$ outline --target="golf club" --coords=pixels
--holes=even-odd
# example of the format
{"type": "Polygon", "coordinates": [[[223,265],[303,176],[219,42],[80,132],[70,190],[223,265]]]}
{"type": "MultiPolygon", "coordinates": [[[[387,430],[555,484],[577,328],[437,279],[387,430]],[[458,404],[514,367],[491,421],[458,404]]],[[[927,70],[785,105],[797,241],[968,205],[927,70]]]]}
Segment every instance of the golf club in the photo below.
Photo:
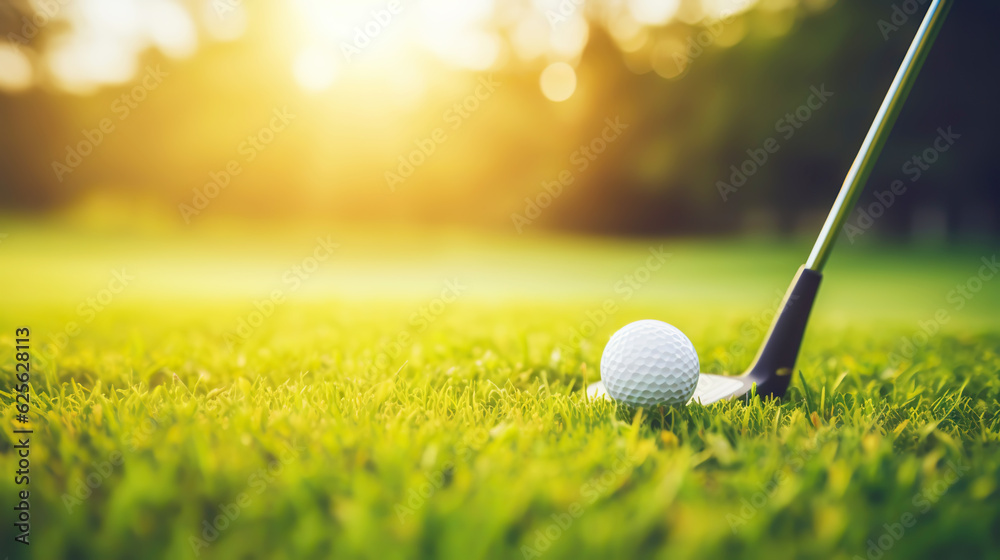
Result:
{"type": "MultiPolygon", "coordinates": [[[[753,393],[761,397],[782,397],[787,390],[809,317],[822,277],[822,270],[828,259],[837,236],[867,181],[882,148],[950,7],[950,0],[933,0],[920,25],[850,169],[807,261],[799,269],[783,299],[761,347],[749,369],[741,377],[701,373],[694,394],[689,402],[699,402],[704,405],[738,397],[747,398],[753,393]]],[[[587,388],[588,396],[594,398],[610,398],[600,380],[587,388]]]]}

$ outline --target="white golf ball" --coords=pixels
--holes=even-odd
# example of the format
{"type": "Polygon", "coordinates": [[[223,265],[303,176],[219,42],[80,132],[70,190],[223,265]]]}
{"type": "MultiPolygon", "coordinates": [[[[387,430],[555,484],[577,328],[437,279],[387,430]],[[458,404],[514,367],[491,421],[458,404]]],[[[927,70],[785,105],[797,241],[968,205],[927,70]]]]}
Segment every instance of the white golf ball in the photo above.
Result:
{"type": "Polygon", "coordinates": [[[697,354],[692,343],[680,330],[667,323],[656,320],[641,320],[629,324],[617,331],[610,339],[604,350],[601,362],[601,377],[607,392],[612,398],[634,406],[667,405],[683,405],[691,398],[699,381],[700,367],[697,354]]]}

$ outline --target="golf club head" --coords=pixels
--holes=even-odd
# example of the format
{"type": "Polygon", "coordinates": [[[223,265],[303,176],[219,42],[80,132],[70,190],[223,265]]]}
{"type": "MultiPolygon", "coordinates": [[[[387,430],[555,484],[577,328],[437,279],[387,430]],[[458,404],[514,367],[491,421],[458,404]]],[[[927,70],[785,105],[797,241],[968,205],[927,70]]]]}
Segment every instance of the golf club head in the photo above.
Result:
{"type": "MultiPolygon", "coordinates": [[[[755,395],[762,397],[782,397],[787,390],[808,321],[822,277],[821,273],[802,266],[798,271],[783,299],[758,354],[746,372],[739,376],[729,376],[701,373],[693,396],[687,403],[698,402],[704,405],[735,398],[749,398],[752,388],[756,387],[755,395]]],[[[587,394],[590,398],[611,398],[601,381],[588,385],[587,394]]]]}
{"type": "MultiPolygon", "coordinates": [[[[694,393],[687,404],[698,402],[703,405],[708,405],[720,401],[743,396],[749,394],[753,383],[744,376],[735,377],[701,373],[694,393]]],[[[589,385],[587,389],[588,398],[597,399],[613,400],[608,394],[602,381],[598,381],[589,385]]]]}

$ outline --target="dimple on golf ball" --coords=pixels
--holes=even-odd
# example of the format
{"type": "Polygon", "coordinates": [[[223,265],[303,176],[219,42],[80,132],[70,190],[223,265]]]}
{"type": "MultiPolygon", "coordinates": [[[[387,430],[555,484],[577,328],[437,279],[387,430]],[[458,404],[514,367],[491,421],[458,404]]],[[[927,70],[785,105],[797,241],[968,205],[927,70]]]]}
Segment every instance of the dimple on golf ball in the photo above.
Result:
{"type": "Polygon", "coordinates": [[[699,381],[700,367],[696,351],[689,339],[676,327],[658,320],[641,320],[629,324],[617,331],[610,339],[603,352],[600,373],[607,392],[612,398],[634,406],[669,405],[683,405],[691,398],[699,381]]]}

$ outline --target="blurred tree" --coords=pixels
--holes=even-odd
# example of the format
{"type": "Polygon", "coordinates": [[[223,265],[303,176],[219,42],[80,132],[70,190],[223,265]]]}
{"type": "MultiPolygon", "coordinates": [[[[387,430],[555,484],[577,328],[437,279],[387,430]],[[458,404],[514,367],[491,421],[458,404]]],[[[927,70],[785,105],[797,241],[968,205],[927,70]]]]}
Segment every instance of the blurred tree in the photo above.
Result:
{"type": "MultiPolygon", "coordinates": [[[[8,39],[0,55],[0,82],[8,90],[0,99],[0,198],[5,209],[55,210],[95,195],[152,201],[179,220],[177,209],[235,159],[243,171],[213,204],[213,212],[259,218],[313,217],[348,221],[452,224],[505,229],[543,192],[543,183],[569,171],[573,180],[529,227],[620,234],[654,234],[816,230],[854,156],[923,12],[906,16],[902,2],[810,1],[797,5],[764,0],[749,11],[720,20],[682,21],[693,2],[683,2],[671,22],[622,32],[610,3],[593,3],[582,9],[592,22],[580,43],[572,9],[563,22],[545,14],[554,51],[523,55],[525,26],[498,4],[491,13],[499,35],[510,40],[491,67],[474,74],[407,52],[384,77],[370,70],[385,62],[379,49],[395,40],[389,22],[357,63],[337,70],[299,52],[288,32],[292,16],[278,8],[246,7],[243,32],[225,37],[234,16],[209,11],[197,29],[207,37],[192,56],[181,24],[163,38],[153,32],[138,51],[132,80],[67,93],[52,76],[52,53],[68,29],[64,13],[42,17],[25,2],[5,3],[0,11],[0,33],[8,39]],[[546,99],[539,87],[539,72],[554,60],[568,60],[575,68],[575,92],[559,104],[546,99]],[[268,124],[273,110],[284,107],[297,117],[251,162],[239,148],[268,124]],[[390,188],[384,177],[439,127],[447,138],[401,183],[390,188]],[[608,118],[618,118],[629,127],[583,170],[578,151],[600,136],[608,118]],[[501,85],[471,110],[454,112],[455,104],[468,103],[487,74],[501,85]],[[113,126],[85,156],[80,151],[106,118],[113,126]],[[17,87],[14,72],[29,60],[34,87],[17,87]],[[779,147],[762,163],[745,164],[771,140],[779,147]],[[142,84],[157,67],[168,76],[153,89],[142,84]],[[733,167],[754,170],[736,187],[733,167]],[[335,85],[319,93],[303,86],[324,87],[326,77],[335,85]],[[820,102],[813,92],[823,88],[833,95],[820,102]],[[737,188],[723,199],[720,181],[737,188]]],[[[966,1],[955,5],[861,200],[862,209],[885,202],[893,181],[903,181],[906,192],[895,196],[872,227],[885,233],[929,232],[942,217],[951,234],[996,234],[1000,200],[991,163],[985,155],[999,111],[989,93],[996,88],[997,50],[990,39],[1000,6],[966,1]],[[941,128],[958,134],[954,147],[928,164],[913,160],[932,148],[941,128]]],[[[211,2],[186,4],[192,14],[212,8],[211,2]]],[[[442,61],[459,54],[445,49],[442,61]]]]}

